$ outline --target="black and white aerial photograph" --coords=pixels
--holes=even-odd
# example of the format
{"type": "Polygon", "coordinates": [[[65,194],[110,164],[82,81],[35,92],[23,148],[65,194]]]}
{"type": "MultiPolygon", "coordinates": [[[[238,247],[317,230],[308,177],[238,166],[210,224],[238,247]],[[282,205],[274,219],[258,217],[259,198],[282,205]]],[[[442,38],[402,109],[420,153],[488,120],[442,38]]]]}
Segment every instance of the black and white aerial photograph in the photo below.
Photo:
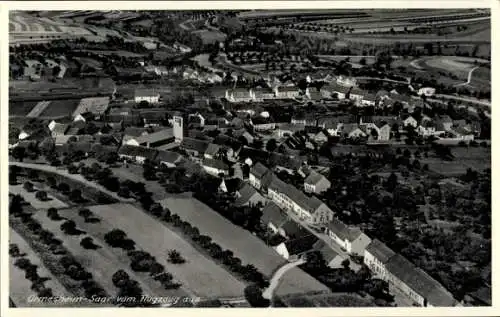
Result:
{"type": "Polygon", "coordinates": [[[43,11],[9,10],[8,15],[8,208],[8,242],[9,308],[80,308],[115,307],[198,308],[441,307],[492,307],[491,188],[491,10],[487,8],[289,9],[193,10],[59,10],[43,11]]]}

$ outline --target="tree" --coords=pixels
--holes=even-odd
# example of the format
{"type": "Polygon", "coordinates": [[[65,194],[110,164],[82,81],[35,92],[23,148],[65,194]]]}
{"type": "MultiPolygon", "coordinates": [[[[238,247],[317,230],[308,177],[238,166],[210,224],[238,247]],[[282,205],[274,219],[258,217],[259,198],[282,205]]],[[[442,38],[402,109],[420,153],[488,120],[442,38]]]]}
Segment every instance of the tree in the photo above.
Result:
{"type": "Polygon", "coordinates": [[[48,196],[46,192],[44,191],[40,191],[36,192],[35,196],[38,200],[42,201],[46,201],[48,198],[48,196]]]}
{"type": "Polygon", "coordinates": [[[181,264],[185,262],[185,260],[177,250],[170,250],[168,253],[168,261],[174,264],[181,264]]]}
{"type": "Polygon", "coordinates": [[[47,184],[51,187],[53,187],[57,185],[57,181],[56,180],[53,176],[49,176],[47,179],[47,184]]]}
{"type": "Polygon", "coordinates": [[[69,195],[69,199],[75,202],[80,202],[82,199],[81,190],[77,189],[75,189],[71,191],[69,195]]]}
{"type": "Polygon", "coordinates": [[[64,233],[72,235],[73,234],[79,231],[76,228],[76,223],[72,220],[68,220],[61,224],[60,228],[64,233]]]}
{"type": "Polygon", "coordinates": [[[262,290],[255,284],[254,284],[247,286],[244,290],[244,294],[245,298],[252,307],[269,307],[270,303],[267,299],[263,298],[262,294],[262,290]]]}
{"type": "Polygon", "coordinates": [[[395,173],[391,173],[387,180],[386,185],[387,190],[391,192],[395,189],[398,183],[398,181],[397,177],[395,173]]]}
{"type": "Polygon", "coordinates": [[[102,248],[94,243],[92,238],[90,237],[86,237],[82,239],[80,243],[81,246],[86,249],[90,249],[94,250],[100,248],[102,248]]]}
{"type": "Polygon", "coordinates": [[[342,265],[344,269],[349,269],[350,265],[350,263],[349,259],[346,259],[342,261],[341,264],[342,265]]]}
{"type": "Polygon", "coordinates": [[[94,214],[87,208],[84,208],[80,209],[78,213],[80,217],[86,218],[90,217],[94,214]]]}
{"type": "Polygon", "coordinates": [[[266,144],[266,149],[267,151],[272,152],[276,150],[277,146],[277,141],[273,138],[271,139],[269,139],[266,144]]]}
{"type": "Polygon", "coordinates": [[[17,160],[21,162],[23,161],[27,154],[26,151],[27,150],[23,147],[16,146],[12,151],[12,156],[17,160]]]}
{"type": "Polygon", "coordinates": [[[55,208],[49,208],[47,211],[47,215],[51,220],[58,221],[63,219],[58,213],[57,209],[55,208]]]}
{"type": "Polygon", "coordinates": [[[33,183],[32,183],[28,181],[24,183],[24,186],[23,186],[26,191],[30,192],[34,191],[34,187],[33,183]]]}
{"type": "Polygon", "coordinates": [[[58,185],[59,192],[60,191],[65,194],[69,192],[70,191],[70,187],[67,183],[63,183],[63,182],[58,185]]]}

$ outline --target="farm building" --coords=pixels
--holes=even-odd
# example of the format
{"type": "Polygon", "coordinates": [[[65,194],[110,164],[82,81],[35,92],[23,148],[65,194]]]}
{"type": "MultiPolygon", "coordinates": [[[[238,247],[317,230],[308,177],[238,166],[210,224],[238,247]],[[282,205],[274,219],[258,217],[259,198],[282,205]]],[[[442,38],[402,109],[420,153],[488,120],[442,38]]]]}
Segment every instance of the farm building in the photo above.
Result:
{"type": "Polygon", "coordinates": [[[133,161],[142,165],[146,159],[153,161],[158,153],[157,150],[140,146],[124,145],[119,148],[118,154],[121,159],[125,159],[133,161]]]}
{"type": "Polygon", "coordinates": [[[136,137],[131,138],[127,140],[125,144],[137,146],[142,146],[154,148],[167,144],[171,143],[175,141],[172,128],[166,128],[168,129],[161,130],[157,132],[150,133],[136,137]]]}

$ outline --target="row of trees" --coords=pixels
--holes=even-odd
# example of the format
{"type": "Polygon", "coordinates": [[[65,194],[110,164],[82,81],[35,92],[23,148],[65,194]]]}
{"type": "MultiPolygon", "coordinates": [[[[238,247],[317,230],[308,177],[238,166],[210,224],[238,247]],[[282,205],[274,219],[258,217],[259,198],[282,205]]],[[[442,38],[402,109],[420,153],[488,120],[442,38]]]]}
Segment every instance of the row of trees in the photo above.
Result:
{"type": "Polygon", "coordinates": [[[51,288],[45,286],[45,282],[51,279],[47,277],[42,277],[38,274],[37,270],[38,266],[32,263],[29,259],[24,256],[27,254],[22,254],[19,249],[17,245],[13,244],[9,244],[9,255],[13,258],[17,258],[14,265],[19,268],[25,272],[25,278],[32,282],[31,289],[36,292],[39,297],[49,297],[53,296],[53,292],[51,288]]]}
{"type": "MultiPolygon", "coordinates": [[[[32,218],[32,213],[23,210],[23,197],[16,195],[11,200],[9,207],[9,214],[13,217],[11,223],[20,230],[18,231],[30,237],[26,239],[32,242],[34,250],[41,253],[46,257],[48,252],[57,257],[61,256],[57,262],[52,261],[45,263],[52,272],[58,272],[72,279],[74,281],[60,280],[70,289],[75,289],[75,282],[77,282],[76,290],[80,291],[79,287],[83,289],[83,295],[87,298],[91,298],[92,296],[107,297],[108,295],[100,285],[93,280],[92,274],[86,271],[77,260],[72,257],[63,245],[62,240],[55,238],[53,233],[43,228],[38,221],[32,218]],[[20,219],[20,223],[13,220],[17,218],[20,219]]],[[[36,273],[31,269],[31,275],[34,280],[38,281],[36,273]]],[[[37,284],[37,287],[43,290],[42,285],[37,284]]],[[[14,254],[17,252],[13,250],[14,254]]]]}
{"type": "MultiPolygon", "coordinates": [[[[105,242],[112,247],[121,248],[129,252],[127,254],[131,260],[131,269],[137,272],[147,272],[156,280],[160,282],[165,289],[171,289],[180,287],[181,284],[173,281],[173,276],[168,272],[166,272],[164,266],[157,262],[155,258],[152,255],[145,251],[139,250],[135,250],[135,242],[127,237],[125,232],[119,229],[113,229],[104,235],[105,242]]],[[[178,264],[183,263],[184,258],[175,250],[171,250],[169,256],[170,262],[178,264]]]]}

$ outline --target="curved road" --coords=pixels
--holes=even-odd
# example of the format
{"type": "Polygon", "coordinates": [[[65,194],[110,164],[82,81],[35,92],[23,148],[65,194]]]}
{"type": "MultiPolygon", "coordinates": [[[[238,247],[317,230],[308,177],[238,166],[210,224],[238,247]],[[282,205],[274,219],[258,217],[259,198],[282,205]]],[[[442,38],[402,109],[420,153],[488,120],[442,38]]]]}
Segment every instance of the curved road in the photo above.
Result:
{"type": "Polygon", "coordinates": [[[470,84],[472,77],[472,75],[473,71],[479,68],[479,66],[477,66],[473,68],[469,71],[467,81],[468,82],[462,83],[455,85],[456,87],[459,86],[466,85],[470,84]]]}
{"type": "Polygon", "coordinates": [[[271,300],[274,292],[282,278],[285,273],[289,270],[306,262],[304,259],[299,259],[299,260],[292,262],[287,263],[278,269],[274,274],[271,279],[270,284],[268,288],[264,290],[263,294],[262,294],[265,299],[271,300]]]}

